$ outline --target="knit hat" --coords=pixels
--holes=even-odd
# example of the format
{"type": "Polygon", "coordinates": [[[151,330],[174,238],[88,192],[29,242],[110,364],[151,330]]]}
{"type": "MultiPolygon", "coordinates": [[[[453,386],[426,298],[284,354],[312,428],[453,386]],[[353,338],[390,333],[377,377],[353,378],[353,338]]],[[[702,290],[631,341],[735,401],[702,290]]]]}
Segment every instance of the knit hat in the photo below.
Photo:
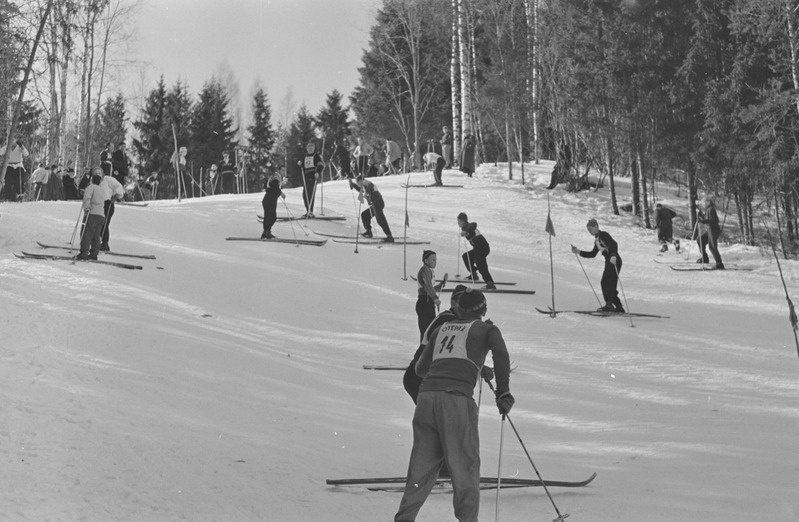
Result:
{"type": "Polygon", "coordinates": [[[590,219],[589,219],[587,223],[587,227],[598,227],[598,223],[596,219],[592,218],[590,219]]]}
{"type": "Polygon", "coordinates": [[[487,304],[484,294],[481,291],[468,288],[460,295],[458,303],[459,310],[463,313],[477,313],[482,316],[485,312],[487,304]]]}
{"type": "Polygon", "coordinates": [[[424,250],[422,256],[422,261],[424,262],[429,256],[434,255],[437,253],[431,250],[424,250]]]}
{"type": "Polygon", "coordinates": [[[468,287],[462,284],[458,284],[453,290],[452,295],[452,299],[460,297],[468,288],[468,287]]]}
{"type": "Polygon", "coordinates": [[[466,213],[462,212],[458,214],[457,219],[459,220],[468,221],[468,218],[466,213]]]}

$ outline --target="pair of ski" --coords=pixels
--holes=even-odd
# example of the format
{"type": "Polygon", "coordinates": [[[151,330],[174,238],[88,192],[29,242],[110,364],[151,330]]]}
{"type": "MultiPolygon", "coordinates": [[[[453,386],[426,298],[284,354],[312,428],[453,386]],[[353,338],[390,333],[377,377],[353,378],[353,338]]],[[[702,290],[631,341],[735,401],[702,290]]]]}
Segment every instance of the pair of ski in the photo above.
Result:
{"type": "MultiPolygon", "coordinates": [[[[481,281],[468,278],[453,277],[447,279],[447,283],[462,284],[481,284],[481,281]]],[[[494,281],[495,285],[510,286],[514,286],[518,283],[512,282],[498,282],[494,281]]],[[[436,279],[436,283],[443,282],[443,279],[436,279]]],[[[416,277],[410,276],[414,281],[417,281],[416,277]]]]}
{"type": "MultiPolygon", "coordinates": [[[[305,215],[299,215],[297,216],[278,216],[276,221],[296,221],[308,219],[310,220],[331,221],[345,221],[347,217],[341,216],[332,216],[322,215],[310,217],[306,217],[305,215]]],[[[263,222],[264,217],[261,215],[257,215],[258,221],[263,222]]]]}
{"type": "Polygon", "coordinates": [[[327,240],[296,239],[284,238],[278,238],[274,237],[270,239],[255,237],[227,237],[226,241],[253,241],[275,243],[286,243],[307,246],[322,246],[326,244],[327,240]]]}
{"type": "MultiPolygon", "coordinates": [[[[315,234],[326,237],[332,238],[333,241],[339,243],[347,243],[354,244],[356,241],[360,244],[385,244],[386,242],[377,238],[357,238],[352,234],[332,234],[314,230],[312,230],[315,234]]],[[[430,241],[414,240],[409,239],[407,240],[395,238],[394,244],[402,245],[403,244],[413,245],[430,244],[430,241]]]]}
{"type": "MultiPolygon", "coordinates": [[[[583,481],[566,481],[505,478],[499,480],[495,477],[480,477],[480,489],[512,488],[537,487],[541,486],[571,488],[584,487],[590,484],[596,477],[596,472],[583,481]]],[[[387,477],[383,478],[328,479],[326,485],[341,487],[348,486],[360,486],[372,491],[403,492],[405,488],[406,477],[387,477]]],[[[433,490],[452,491],[451,479],[439,477],[433,490]]]]}
{"type": "Polygon", "coordinates": [[[62,256],[47,254],[41,254],[25,252],[20,253],[13,253],[15,257],[22,259],[52,260],[56,261],[61,260],[77,262],[81,262],[110,265],[120,268],[135,270],[140,270],[144,268],[139,265],[101,260],[85,260],[77,259],[77,256],[62,256]]]}
{"type": "Polygon", "coordinates": [[[755,267],[731,266],[727,266],[723,269],[717,269],[714,265],[707,263],[704,264],[700,263],[691,263],[687,262],[683,263],[673,264],[655,259],[652,260],[656,263],[666,265],[673,270],[678,271],[683,271],[698,272],[702,271],[706,272],[715,271],[753,271],[755,267]]]}
{"type": "MultiPolygon", "coordinates": [[[[102,251],[100,252],[106,255],[125,257],[147,259],[156,259],[155,255],[150,255],[130,254],[117,252],[107,251],[102,251]]],[[[61,249],[76,252],[80,250],[71,246],[51,245],[42,243],[37,240],[37,244],[42,248],[49,249],[61,249]]]]}
{"type": "Polygon", "coordinates": [[[539,313],[552,316],[563,313],[572,313],[595,316],[596,317],[631,317],[652,318],[667,319],[670,317],[661,315],[640,313],[603,311],[599,310],[561,310],[541,309],[536,307],[536,309],[539,313]]]}
{"type": "Polygon", "coordinates": [[[449,185],[445,184],[441,185],[433,183],[434,184],[413,184],[409,185],[405,184],[401,184],[401,188],[463,188],[465,185],[449,185]]]}

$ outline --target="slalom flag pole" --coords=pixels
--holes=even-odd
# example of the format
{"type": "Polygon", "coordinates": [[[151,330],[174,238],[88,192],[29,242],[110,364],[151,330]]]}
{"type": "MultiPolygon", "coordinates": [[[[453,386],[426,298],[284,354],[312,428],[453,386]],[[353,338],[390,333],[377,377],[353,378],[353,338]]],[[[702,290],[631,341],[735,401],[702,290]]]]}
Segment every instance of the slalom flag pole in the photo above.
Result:
{"type": "Polygon", "coordinates": [[[548,233],[549,245],[550,266],[551,278],[551,294],[552,296],[551,317],[556,317],[554,279],[554,266],[552,248],[552,237],[556,236],[553,224],[551,220],[549,193],[548,196],[548,208],[547,219],[545,227],[545,231],[548,233]]]}
{"type": "Polygon", "coordinates": [[[407,280],[407,230],[410,226],[409,222],[408,205],[408,192],[409,186],[410,174],[409,174],[406,181],[405,198],[405,219],[404,228],[403,261],[403,280],[407,280]]]}
{"type": "Polygon", "coordinates": [[[799,357],[799,337],[797,337],[797,330],[799,327],[799,323],[795,309],[789,295],[781,267],[772,236],[767,229],[767,233],[778,268],[785,294],[789,309],[789,318],[792,328],[796,346],[797,348],[797,354],[799,357]]]}

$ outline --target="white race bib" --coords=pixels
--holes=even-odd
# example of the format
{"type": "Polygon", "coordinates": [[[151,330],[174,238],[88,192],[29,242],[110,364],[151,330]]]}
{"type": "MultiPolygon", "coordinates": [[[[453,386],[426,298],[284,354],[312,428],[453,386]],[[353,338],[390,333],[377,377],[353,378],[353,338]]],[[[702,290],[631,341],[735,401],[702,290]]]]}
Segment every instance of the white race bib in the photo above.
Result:
{"type": "Polygon", "coordinates": [[[447,323],[439,329],[436,340],[436,346],[434,347],[432,356],[433,361],[441,359],[454,358],[465,359],[471,361],[468,357],[466,343],[469,331],[474,321],[467,323],[447,323]]]}

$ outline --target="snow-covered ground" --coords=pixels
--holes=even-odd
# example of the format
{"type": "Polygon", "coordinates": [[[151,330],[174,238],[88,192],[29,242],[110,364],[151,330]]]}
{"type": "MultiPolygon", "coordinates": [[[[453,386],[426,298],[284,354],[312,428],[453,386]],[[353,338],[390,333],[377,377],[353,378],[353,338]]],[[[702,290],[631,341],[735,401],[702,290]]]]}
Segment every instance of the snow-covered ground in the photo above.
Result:
{"type": "MultiPolygon", "coordinates": [[[[652,261],[685,262],[674,250],[660,257],[654,232],[633,225],[629,216],[611,216],[607,191],[572,193],[545,190],[551,165],[527,166],[528,186],[507,179],[506,166],[483,166],[473,179],[445,170],[445,183],[465,184],[463,189],[409,189],[410,238],[430,240],[431,246],[408,246],[406,269],[403,247],[343,244],[330,241],[323,247],[224,241],[227,236],[259,235],[260,194],[150,203],[148,207],[117,206],[110,245],[115,251],[157,255],[157,260],[140,260],[141,272],[95,264],[15,259],[11,252],[39,250],[35,242],[68,243],[79,211],[79,202],[0,204],[0,275],[2,327],[0,335],[0,520],[70,520],[371,521],[392,519],[400,494],[325,486],[325,478],[404,475],[410,451],[413,405],[401,386],[402,371],[364,371],[363,364],[404,365],[416,349],[415,282],[423,247],[438,251],[437,275],[462,273],[456,215],[466,211],[491,243],[489,262],[495,279],[538,291],[535,295],[488,295],[488,316],[502,329],[515,367],[510,386],[518,402],[510,415],[544,479],[577,480],[599,473],[589,488],[551,490],[557,506],[575,521],[716,521],[799,520],[799,362],[776,264],[756,248],[722,245],[724,264],[755,267],[754,271],[677,272],[652,261]],[[669,319],[598,318],[564,313],[553,319],[534,310],[551,304],[549,245],[545,226],[548,194],[556,236],[553,240],[555,304],[558,309],[593,309],[599,305],[569,244],[589,250],[592,240],[584,225],[591,216],[618,241],[624,265],[620,278],[630,311],[666,315],[669,319]]],[[[556,514],[542,489],[502,490],[500,520],[551,520],[556,514]]],[[[310,228],[328,233],[355,232],[354,195],[343,181],[324,186],[324,213],[347,215],[347,222],[312,222],[310,228]]],[[[501,421],[484,388],[480,423],[483,475],[496,475],[501,421]]],[[[396,237],[402,237],[405,176],[375,179],[387,202],[386,212],[396,237]]],[[[509,425],[505,429],[503,476],[536,478],[509,425]]],[[[450,494],[433,494],[420,512],[419,521],[453,520],[450,494]]],[[[582,265],[598,293],[602,261],[584,259],[582,265]]],[[[790,292],[799,288],[799,263],[782,261],[790,292]]],[[[495,491],[482,493],[481,520],[494,519],[495,491]]],[[[664,202],[686,215],[686,201],[659,186],[664,202]]],[[[273,229],[279,237],[306,236],[297,224],[281,223],[273,229]]],[[[299,189],[290,189],[286,202],[296,214],[302,206],[299,189]]],[[[411,183],[430,183],[430,173],[412,174],[411,183]]]]}

